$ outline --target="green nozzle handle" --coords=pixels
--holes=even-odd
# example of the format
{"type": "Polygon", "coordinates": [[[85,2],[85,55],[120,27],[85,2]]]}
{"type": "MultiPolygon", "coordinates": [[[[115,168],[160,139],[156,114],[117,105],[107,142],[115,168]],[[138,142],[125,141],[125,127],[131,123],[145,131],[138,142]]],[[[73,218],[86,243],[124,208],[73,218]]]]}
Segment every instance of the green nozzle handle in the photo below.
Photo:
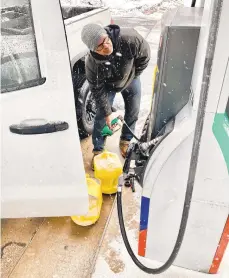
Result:
{"type": "MultiPolygon", "coordinates": [[[[109,136],[113,135],[113,131],[106,125],[105,125],[101,132],[103,137],[109,136]]],[[[115,118],[111,121],[111,126],[112,126],[117,124],[119,120],[119,117],[115,118]]]]}

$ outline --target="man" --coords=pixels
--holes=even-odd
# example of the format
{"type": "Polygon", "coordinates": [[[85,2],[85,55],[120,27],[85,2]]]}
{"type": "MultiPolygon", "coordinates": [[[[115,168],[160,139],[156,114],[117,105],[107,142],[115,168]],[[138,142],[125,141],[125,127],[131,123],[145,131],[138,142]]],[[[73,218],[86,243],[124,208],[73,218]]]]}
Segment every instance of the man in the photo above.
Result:
{"type": "MultiPolygon", "coordinates": [[[[102,130],[106,123],[111,129],[111,109],[116,92],[121,92],[125,103],[125,114],[124,119],[133,132],[137,121],[140,107],[141,93],[141,86],[139,77],[148,64],[150,59],[150,48],[147,42],[138,32],[131,28],[121,28],[116,25],[110,25],[104,28],[97,24],[89,24],[83,27],[81,35],[82,41],[86,44],[90,51],[85,63],[86,73],[86,77],[89,83],[90,89],[95,98],[97,109],[92,137],[94,148],[93,150],[94,156],[101,153],[104,148],[104,139],[101,134],[102,130]]],[[[132,135],[124,124],[122,131],[119,145],[122,156],[125,157],[132,135]]]]}

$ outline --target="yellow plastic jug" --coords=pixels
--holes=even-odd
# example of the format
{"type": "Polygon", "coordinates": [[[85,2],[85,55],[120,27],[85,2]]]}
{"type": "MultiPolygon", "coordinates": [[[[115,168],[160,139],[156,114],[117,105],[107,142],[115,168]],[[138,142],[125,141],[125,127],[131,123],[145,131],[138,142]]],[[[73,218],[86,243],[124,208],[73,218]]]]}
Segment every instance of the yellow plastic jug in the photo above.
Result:
{"type": "Polygon", "coordinates": [[[81,226],[88,226],[93,224],[99,219],[103,200],[102,197],[101,185],[93,179],[88,176],[90,175],[86,175],[86,179],[87,183],[89,198],[89,210],[87,214],[83,216],[71,216],[71,219],[77,224],[81,226]]]}
{"type": "Polygon", "coordinates": [[[94,173],[95,177],[99,179],[101,181],[102,193],[107,194],[112,194],[117,192],[118,180],[119,177],[122,173],[122,164],[117,154],[109,152],[106,151],[94,157],[94,173]]]}

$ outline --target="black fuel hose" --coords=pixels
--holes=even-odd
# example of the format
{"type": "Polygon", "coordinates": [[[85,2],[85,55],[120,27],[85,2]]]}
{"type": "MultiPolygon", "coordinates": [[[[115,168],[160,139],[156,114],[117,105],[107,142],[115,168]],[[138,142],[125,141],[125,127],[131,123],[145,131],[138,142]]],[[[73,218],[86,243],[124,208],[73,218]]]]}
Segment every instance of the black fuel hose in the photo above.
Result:
{"type": "Polygon", "coordinates": [[[139,142],[141,142],[141,141],[134,133],[128,125],[123,118],[120,118],[120,119],[122,122],[127,128],[134,138],[139,142]]]}
{"type": "Polygon", "coordinates": [[[197,0],[192,0],[191,7],[195,7],[196,1],[197,0]]]}
{"type": "Polygon", "coordinates": [[[125,228],[123,217],[122,204],[122,187],[124,182],[122,177],[120,177],[117,196],[117,203],[118,215],[121,233],[127,250],[132,259],[137,266],[142,270],[147,273],[152,274],[159,274],[167,270],[172,264],[176,258],[182,244],[187,224],[192,196],[196,172],[198,160],[200,145],[201,140],[207,100],[210,79],[215,48],[216,41],[222,6],[223,0],[215,0],[214,3],[212,18],[209,36],[208,40],[207,51],[205,59],[203,76],[202,81],[200,96],[200,98],[197,115],[196,124],[194,135],[190,165],[187,185],[183,210],[179,231],[175,245],[173,250],[169,258],[161,267],[155,268],[150,268],[142,264],[135,255],[129,243],[125,228]]]}

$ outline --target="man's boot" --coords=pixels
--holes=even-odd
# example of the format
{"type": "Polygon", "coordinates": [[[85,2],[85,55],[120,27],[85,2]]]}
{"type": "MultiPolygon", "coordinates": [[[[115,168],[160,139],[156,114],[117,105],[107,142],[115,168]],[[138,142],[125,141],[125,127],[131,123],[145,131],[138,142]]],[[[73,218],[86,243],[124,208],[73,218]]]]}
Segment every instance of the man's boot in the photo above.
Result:
{"type": "Polygon", "coordinates": [[[128,141],[120,139],[119,146],[121,154],[123,157],[124,159],[126,156],[126,155],[130,142],[131,141],[128,141]]]}

